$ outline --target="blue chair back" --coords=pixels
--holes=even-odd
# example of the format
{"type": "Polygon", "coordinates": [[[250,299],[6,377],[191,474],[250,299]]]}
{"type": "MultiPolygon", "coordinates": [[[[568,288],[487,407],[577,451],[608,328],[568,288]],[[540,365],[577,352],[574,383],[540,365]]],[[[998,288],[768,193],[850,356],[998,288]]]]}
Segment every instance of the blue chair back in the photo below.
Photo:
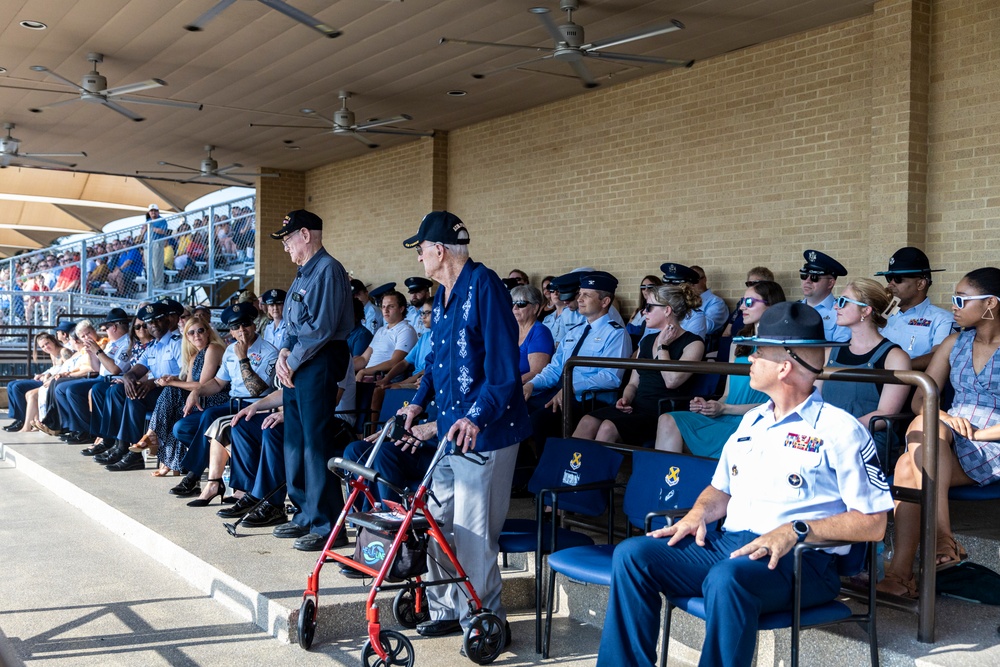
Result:
{"type": "MultiPolygon", "coordinates": [[[[643,530],[646,513],[653,511],[686,509],[692,507],[700,494],[709,484],[718,464],[717,460],[700,458],[682,454],[654,451],[634,451],[633,456],[632,475],[626,488],[624,499],[624,511],[631,524],[643,530]]],[[[653,529],[666,525],[666,518],[659,517],[653,520],[653,529]]]]}
{"type": "MultiPolygon", "coordinates": [[[[541,458],[528,484],[529,492],[536,494],[543,489],[583,485],[615,479],[623,459],[622,454],[594,441],[569,438],[548,438],[541,458]]],[[[602,515],[607,508],[608,490],[591,490],[574,493],[562,493],[558,501],[560,509],[593,516],[602,515]]]]}
{"type": "Polygon", "coordinates": [[[387,389],[384,394],[383,401],[380,409],[379,418],[380,423],[384,423],[393,418],[395,414],[412,400],[416,393],[416,389],[387,389]]]}

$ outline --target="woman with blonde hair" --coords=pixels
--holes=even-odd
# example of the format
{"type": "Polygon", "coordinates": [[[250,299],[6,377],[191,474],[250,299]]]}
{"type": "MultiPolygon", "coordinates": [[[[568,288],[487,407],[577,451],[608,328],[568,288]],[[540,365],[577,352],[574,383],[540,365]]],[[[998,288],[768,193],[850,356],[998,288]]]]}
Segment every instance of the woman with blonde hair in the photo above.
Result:
{"type": "MultiPolygon", "coordinates": [[[[181,370],[179,376],[163,376],[155,380],[157,385],[165,388],[157,400],[147,433],[129,451],[139,452],[149,448],[151,453],[156,453],[160,464],[157,470],[151,474],[156,477],[180,475],[180,462],[185,452],[183,444],[174,437],[172,430],[174,424],[183,414],[184,405],[190,391],[199,385],[202,380],[214,377],[219,368],[225,347],[219,334],[201,317],[190,317],[184,325],[181,352],[181,370]]],[[[219,404],[211,397],[206,400],[212,405],[219,404]]]]}

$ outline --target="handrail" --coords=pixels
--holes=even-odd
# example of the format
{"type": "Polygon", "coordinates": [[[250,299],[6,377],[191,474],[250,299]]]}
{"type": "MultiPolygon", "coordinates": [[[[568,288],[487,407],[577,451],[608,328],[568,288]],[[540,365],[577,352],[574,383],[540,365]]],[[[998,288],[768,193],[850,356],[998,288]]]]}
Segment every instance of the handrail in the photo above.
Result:
{"type": "MultiPolygon", "coordinates": [[[[818,379],[916,386],[923,390],[923,431],[924,435],[923,482],[920,492],[921,514],[921,547],[920,572],[919,597],[917,601],[908,601],[898,598],[879,600],[892,606],[918,615],[918,642],[933,643],[935,634],[936,562],[925,554],[936,554],[937,525],[936,518],[938,493],[946,489],[938,474],[939,389],[931,377],[920,371],[895,371],[842,368],[824,368],[818,379]]],[[[573,370],[578,367],[682,372],[733,375],[749,375],[750,365],[743,364],[697,361],[671,361],[586,357],[571,357],[565,361],[562,377],[562,390],[564,398],[573,396],[572,378],[573,370]]],[[[573,424],[571,400],[563,400],[563,437],[568,437],[573,424]]]]}

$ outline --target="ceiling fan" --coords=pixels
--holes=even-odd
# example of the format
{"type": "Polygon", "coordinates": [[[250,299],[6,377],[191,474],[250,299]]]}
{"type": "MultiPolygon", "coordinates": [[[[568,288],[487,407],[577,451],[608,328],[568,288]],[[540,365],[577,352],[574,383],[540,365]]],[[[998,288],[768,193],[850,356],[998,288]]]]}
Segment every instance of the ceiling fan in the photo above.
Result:
{"type": "Polygon", "coordinates": [[[12,136],[11,132],[15,127],[15,123],[3,123],[3,127],[7,132],[6,137],[0,137],[0,168],[6,168],[12,165],[18,166],[23,162],[29,163],[27,166],[32,166],[30,163],[38,163],[42,166],[51,165],[68,168],[76,167],[76,163],[67,163],[56,160],[49,159],[55,157],[86,157],[86,153],[82,152],[70,153],[19,153],[20,140],[12,136]]]}
{"type": "Polygon", "coordinates": [[[440,39],[439,44],[452,43],[476,46],[490,46],[546,52],[543,56],[485,72],[471,74],[474,78],[479,79],[550,59],[568,63],[585,87],[592,88],[599,86],[584,62],[584,58],[591,58],[681,67],[692,67],[694,60],[681,60],[606,51],[604,49],[684,29],[684,25],[679,20],[673,20],[669,23],[591,42],[585,43],[584,28],[572,21],[572,12],[579,8],[579,0],[560,0],[560,10],[566,12],[568,22],[558,26],[551,17],[549,9],[542,7],[532,7],[529,12],[536,15],[555,42],[555,47],[547,47],[445,38],[440,39]]]}
{"type": "MultiPolygon", "coordinates": [[[[337,38],[342,32],[323,23],[314,17],[290,5],[282,0],[257,0],[258,2],[303,24],[329,38],[337,38]]],[[[218,0],[220,1],[192,23],[184,26],[186,30],[196,32],[202,31],[205,25],[224,10],[236,2],[236,0],[218,0]]]]}
{"type": "Polygon", "coordinates": [[[157,163],[162,166],[170,166],[182,170],[154,171],[137,171],[136,175],[157,174],[181,174],[185,175],[196,174],[186,179],[182,179],[181,182],[192,182],[204,179],[220,179],[248,187],[253,187],[253,183],[235,178],[235,176],[270,177],[278,177],[278,174],[271,173],[237,172],[232,170],[243,168],[242,164],[236,163],[220,168],[217,161],[211,156],[216,147],[212,145],[205,145],[204,149],[208,155],[202,160],[199,168],[195,168],[163,161],[157,163]]]}
{"type": "Polygon", "coordinates": [[[34,113],[40,113],[44,110],[78,101],[100,104],[137,122],[145,118],[122,106],[118,102],[138,103],[201,110],[202,104],[164,99],[131,96],[130,94],[167,85],[166,81],[158,78],[108,89],[107,78],[97,72],[97,65],[105,60],[102,53],[87,53],[87,60],[93,64],[93,70],[84,76],[79,85],[60,75],[44,66],[39,65],[31,66],[31,70],[45,73],[63,83],[79,91],[79,97],[56,102],[40,107],[28,109],[34,113]]]}
{"type": "Polygon", "coordinates": [[[301,109],[300,111],[307,116],[321,119],[327,123],[326,127],[314,125],[292,125],[250,124],[251,127],[270,127],[324,129],[337,136],[349,136],[361,142],[369,148],[377,148],[378,144],[374,143],[362,136],[366,134],[379,134],[424,137],[433,136],[433,132],[426,132],[396,128],[392,124],[413,120],[412,116],[404,114],[384,119],[372,119],[364,123],[357,124],[354,112],[348,109],[347,101],[353,94],[347,91],[340,91],[338,96],[342,104],[341,108],[334,113],[333,118],[327,117],[312,109],[301,109]]]}

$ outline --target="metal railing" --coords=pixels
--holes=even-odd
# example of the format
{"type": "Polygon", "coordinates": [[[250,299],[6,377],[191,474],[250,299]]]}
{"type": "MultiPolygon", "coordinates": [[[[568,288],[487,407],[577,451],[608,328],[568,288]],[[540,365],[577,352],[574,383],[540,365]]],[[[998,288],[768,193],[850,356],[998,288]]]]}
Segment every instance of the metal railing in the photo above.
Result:
{"type": "Polygon", "coordinates": [[[254,274],[255,196],[251,195],[200,209],[166,216],[131,227],[25,253],[0,261],[0,322],[19,324],[53,322],[51,315],[56,312],[118,306],[133,310],[140,301],[167,295],[193,304],[218,299],[213,288],[223,279],[233,279],[242,289],[254,274]],[[36,306],[41,306],[40,316],[35,314],[36,306]]]}
{"type": "MultiPolygon", "coordinates": [[[[940,479],[938,473],[939,390],[933,379],[920,371],[892,371],[859,369],[825,368],[818,379],[916,386],[923,390],[923,483],[918,495],[921,508],[921,554],[935,554],[937,534],[936,516],[938,492],[946,490],[947,481],[940,479]]],[[[750,366],[746,364],[712,362],[660,361],[612,358],[572,357],[565,361],[562,379],[563,397],[573,396],[572,373],[576,367],[683,372],[704,374],[749,375],[750,366]]],[[[918,642],[933,643],[935,635],[936,564],[933,557],[922,557],[919,568],[919,599],[907,600],[893,596],[879,596],[879,603],[918,615],[918,642]]],[[[570,437],[573,429],[572,401],[563,400],[563,437],[570,437]]]]}

